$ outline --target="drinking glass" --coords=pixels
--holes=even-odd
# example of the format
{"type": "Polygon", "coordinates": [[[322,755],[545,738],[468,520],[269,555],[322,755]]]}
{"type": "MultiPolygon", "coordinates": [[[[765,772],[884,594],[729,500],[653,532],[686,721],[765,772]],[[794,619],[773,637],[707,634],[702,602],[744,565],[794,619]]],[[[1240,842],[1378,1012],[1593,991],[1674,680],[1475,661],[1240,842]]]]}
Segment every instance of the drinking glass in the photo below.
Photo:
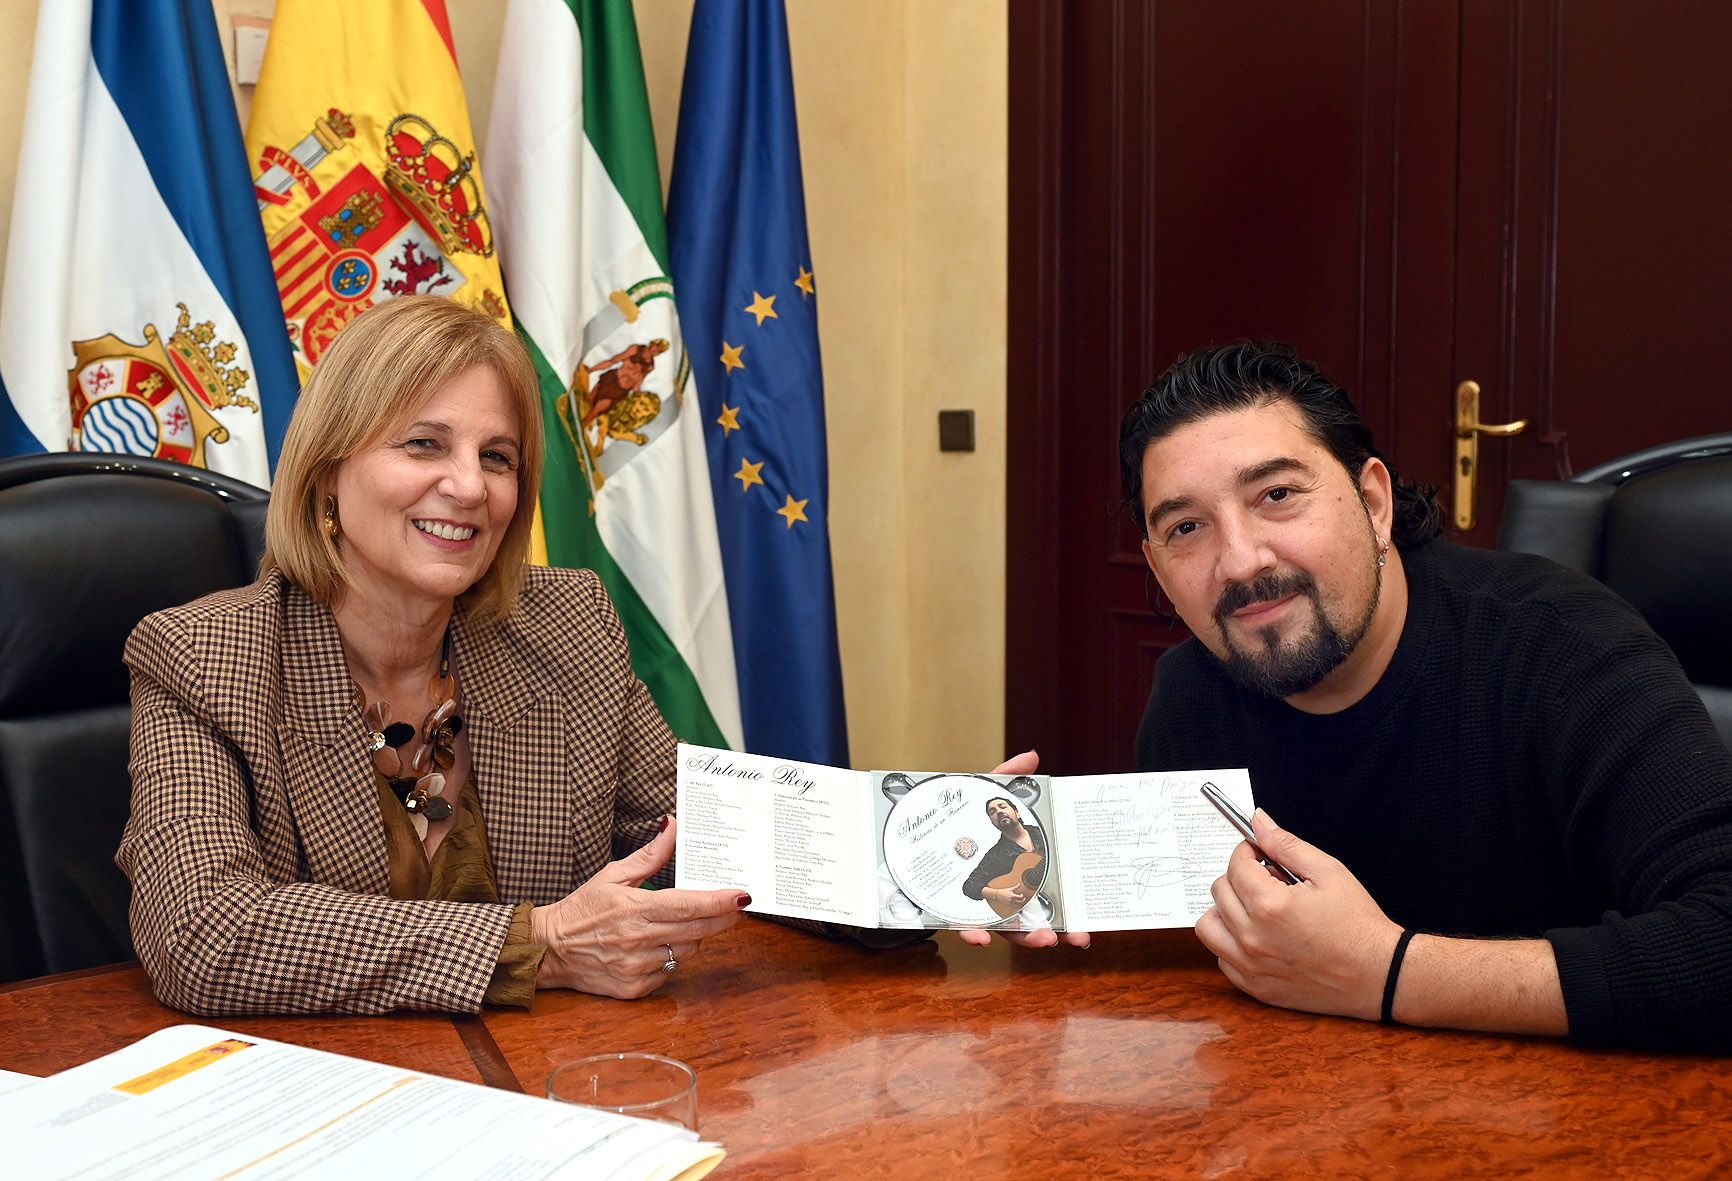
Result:
{"type": "Polygon", "coordinates": [[[680,1125],[697,1132],[697,1080],[694,1070],[678,1060],[647,1052],[615,1052],[584,1057],[558,1066],[547,1079],[548,1098],[642,1118],[653,1119],[680,1125]]]}

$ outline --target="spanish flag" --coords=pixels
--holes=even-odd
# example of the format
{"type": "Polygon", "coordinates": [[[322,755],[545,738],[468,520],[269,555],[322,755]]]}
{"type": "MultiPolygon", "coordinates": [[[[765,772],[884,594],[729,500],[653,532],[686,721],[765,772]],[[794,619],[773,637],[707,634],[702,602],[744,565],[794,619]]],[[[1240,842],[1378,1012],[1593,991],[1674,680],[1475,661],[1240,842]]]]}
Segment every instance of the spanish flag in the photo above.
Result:
{"type": "Polygon", "coordinates": [[[348,322],[376,303],[407,294],[434,293],[450,297],[510,325],[491,220],[443,0],[280,0],[247,127],[246,147],[287,328],[302,378],[348,322]]]}

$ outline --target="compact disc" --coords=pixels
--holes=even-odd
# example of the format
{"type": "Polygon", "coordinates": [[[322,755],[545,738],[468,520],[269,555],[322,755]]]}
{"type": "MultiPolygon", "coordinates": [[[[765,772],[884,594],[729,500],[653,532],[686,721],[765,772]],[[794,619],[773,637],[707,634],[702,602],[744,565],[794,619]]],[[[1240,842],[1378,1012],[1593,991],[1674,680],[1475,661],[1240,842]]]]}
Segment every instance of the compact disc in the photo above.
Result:
{"type": "Polygon", "coordinates": [[[1028,803],[1011,795],[1003,784],[982,776],[942,774],[919,779],[889,810],[882,836],[884,862],[900,891],[931,917],[962,926],[991,926],[1005,922],[1019,912],[1001,900],[998,908],[977,895],[984,884],[1022,882],[1022,893],[1031,899],[1046,877],[1045,834],[1028,803]],[[1035,844],[1036,854],[1026,854],[1008,833],[1015,821],[997,821],[987,805],[996,799],[1006,801],[1035,844]]]}

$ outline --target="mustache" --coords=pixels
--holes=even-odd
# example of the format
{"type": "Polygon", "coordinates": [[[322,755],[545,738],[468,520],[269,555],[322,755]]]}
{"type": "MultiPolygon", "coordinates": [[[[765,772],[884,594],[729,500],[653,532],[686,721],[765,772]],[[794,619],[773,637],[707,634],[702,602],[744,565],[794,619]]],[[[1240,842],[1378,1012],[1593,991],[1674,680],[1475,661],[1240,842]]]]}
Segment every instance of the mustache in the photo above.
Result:
{"type": "Polygon", "coordinates": [[[1271,601],[1294,593],[1301,593],[1315,599],[1317,594],[1315,580],[1309,573],[1300,569],[1283,573],[1270,571],[1248,582],[1230,584],[1223,590],[1214,609],[1213,617],[1217,624],[1223,624],[1227,616],[1254,603],[1271,601]]]}

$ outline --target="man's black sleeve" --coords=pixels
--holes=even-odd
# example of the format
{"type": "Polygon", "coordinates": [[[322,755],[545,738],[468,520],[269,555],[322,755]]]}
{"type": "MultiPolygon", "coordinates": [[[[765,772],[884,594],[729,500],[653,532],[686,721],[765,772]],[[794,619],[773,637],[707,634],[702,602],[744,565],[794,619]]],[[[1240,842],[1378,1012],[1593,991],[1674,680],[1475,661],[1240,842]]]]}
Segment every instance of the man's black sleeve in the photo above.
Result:
{"type": "Polygon", "coordinates": [[[1581,1043],[1732,1053],[1732,782],[1732,758],[1669,649],[1622,603],[1608,608],[1605,626],[1587,626],[1578,618],[1549,634],[1545,651],[1533,654],[1541,673],[1528,742],[1530,765],[1545,778],[1567,862],[1574,873],[1607,886],[1616,906],[1595,926],[1549,930],[1545,935],[1555,952],[1572,1039],[1581,1043]]]}
{"type": "Polygon", "coordinates": [[[964,895],[972,899],[979,900],[983,899],[983,889],[998,873],[995,854],[999,845],[995,843],[982,856],[980,860],[963,883],[961,888],[964,895]]]}

